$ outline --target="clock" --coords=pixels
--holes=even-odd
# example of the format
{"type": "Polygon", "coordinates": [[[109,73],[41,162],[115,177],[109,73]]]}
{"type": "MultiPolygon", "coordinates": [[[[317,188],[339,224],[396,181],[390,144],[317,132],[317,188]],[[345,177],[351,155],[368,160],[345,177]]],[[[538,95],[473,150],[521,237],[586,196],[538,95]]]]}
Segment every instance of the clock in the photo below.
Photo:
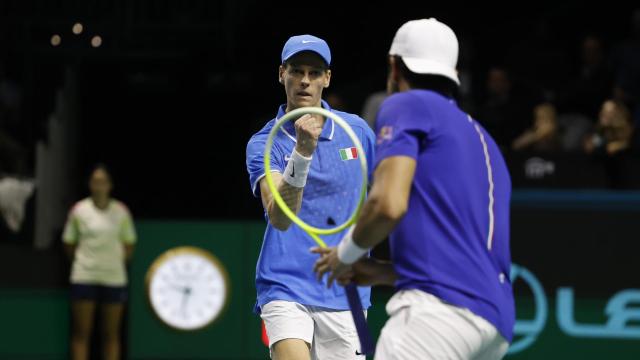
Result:
{"type": "Polygon", "coordinates": [[[165,324],[172,328],[185,331],[201,329],[209,325],[219,317],[227,304],[229,293],[229,284],[227,272],[222,264],[212,253],[200,248],[188,246],[184,246],[171,249],[162,254],[152,263],[146,275],[146,287],[149,303],[156,316],[165,324]]]}

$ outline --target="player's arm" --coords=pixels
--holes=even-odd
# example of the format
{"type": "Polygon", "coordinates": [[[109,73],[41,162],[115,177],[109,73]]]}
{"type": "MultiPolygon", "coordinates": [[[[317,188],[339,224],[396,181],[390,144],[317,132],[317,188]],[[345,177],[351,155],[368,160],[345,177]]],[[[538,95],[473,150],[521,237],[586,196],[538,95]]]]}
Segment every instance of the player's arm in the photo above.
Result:
{"type": "MultiPolygon", "coordinates": [[[[329,278],[328,285],[332,284],[333,280],[342,276],[349,270],[349,265],[355,262],[371,248],[383,241],[390,233],[407,211],[410,192],[417,162],[410,156],[391,156],[381,161],[374,174],[374,181],[368,198],[363,207],[361,215],[352,233],[347,235],[340,244],[338,248],[333,248],[325,253],[315,249],[313,251],[325,254],[315,264],[314,269],[317,273],[319,278],[326,272],[332,272],[329,278]]],[[[395,280],[395,274],[384,273],[385,283],[395,280]]],[[[387,266],[387,270],[392,271],[391,267],[387,266]]]]}
{"type": "Polygon", "coordinates": [[[125,261],[126,263],[130,263],[135,249],[135,245],[131,244],[126,244],[124,245],[125,255],[125,261]]]}
{"type": "MultiPolygon", "coordinates": [[[[272,177],[279,193],[289,208],[296,213],[300,210],[303,192],[312,159],[312,155],[316,148],[318,139],[322,131],[323,121],[317,117],[308,114],[301,116],[295,123],[296,135],[296,145],[289,162],[283,174],[273,173],[272,177]]],[[[291,224],[291,220],[287,217],[274,200],[273,196],[267,184],[266,178],[261,178],[260,183],[261,197],[263,205],[267,213],[270,223],[277,229],[282,231],[287,230],[291,224]]]]}
{"type": "MultiPolygon", "coordinates": [[[[260,187],[262,204],[267,213],[270,223],[277,229],[282,231],[287,230],[291,223],[291,221],[284,213],[276,203],[270,190],[267,184],[266,178],[263,177],[260,181],[260,187]]],[[[295,187],[282,180],[282,174],[273,172],[272,178],[277,187],[278,191],[289,208],[296,213],[299,211],[302,200],[303,187],[295,187]]]]}
{"type": "Polygon", "coordinates": [[[120,233],[120,239],[123,245],[125,258],[124,256],[125,263],[129,264],[131,261],[134,253],[135,247],[137,240],[137,236],[134,224],[133,219],[129,210],[123,205],[125,212],[123,220],[121,224],[120,233]]]}
{"type": "Polygon", "coordinates": [[[363,206],[363,210],[352,235],[354,243],[361,248],[372,248],[384,240],[402,218],[407,211],[410,191],[415,172],[416,160],[408,156],[392,156],[381,161],[374,173],[374,182],[367,200],[363,206]]]}

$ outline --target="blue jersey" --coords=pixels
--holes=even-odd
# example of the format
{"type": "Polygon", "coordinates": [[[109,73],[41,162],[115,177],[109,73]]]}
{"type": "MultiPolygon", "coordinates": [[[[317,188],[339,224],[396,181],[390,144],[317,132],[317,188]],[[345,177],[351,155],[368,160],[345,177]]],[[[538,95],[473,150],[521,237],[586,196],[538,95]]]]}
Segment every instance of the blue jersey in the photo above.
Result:
{"type": "Polygon", "coordinates": [[[392,95],[381,105],[375,130],[378,134],[375,165],[386,158],[394,156],[408,156],[416,160],[417,166],[411,189],[407,213],[390,235],[391,256],[397,276],[396,290],[418,289],[434,295],[446,302],[469,310],[493,324],[506,340],[511,341],[515,319],[514,301],[510,281],[509,212],[511,181],[505,162],[495,142],[479,124],[458,108],[454,101],[431,91],[413,90],[392,95]]]}
{"type": "MultiPolygon", "coordinates": [[[[350,309],[343,288],[337,285],[327,290],[326,283],[317,282],[312,268],[319,255],[308,252],[310,248],[317,245],[313,239],[297,225],[293,224],[285,231],[276,230],[269,222],[265,211],[267,225],[256,270],[257,301],[255,311],[259,312],[262,305],[274,300],[284,300],[336,310],[350,309]]],[[[341,150],[349,149],[354,145],[344,130],[331,119],[327,119],[321,133],[308,176],[298,217],[310,225],[327,228],[342,223],[348,219],[358,201],[358,191],[361,187],[361,172],[359,162],[346,160],[341,150]]],[[[260,197],[260,179],[266,174],[263,163],[265,146],[268,135],[277,120],[285,114],[285,104],[279,108],[277,117],[269,122],[248,141],[246,159],[252,190],[256,197],[260,197]]],[[[274,140],[271,155],[271,170],[283,173],[296,142],[295,130],[292,121],[283,125],[274,140]]],[[[359,138],[365,152],[370,169],[373,162],[375,135],[364,120],[355,115],[330,109],[327,103],[323,101],[322,107],[338,115],[348,123],[359,138]]],[[[359,287],[362,305],[366,308],[370,306],[370,287],[359,287]]],[[[343,233],[322,237],[329,247],[340,243],[343,233]]]]}

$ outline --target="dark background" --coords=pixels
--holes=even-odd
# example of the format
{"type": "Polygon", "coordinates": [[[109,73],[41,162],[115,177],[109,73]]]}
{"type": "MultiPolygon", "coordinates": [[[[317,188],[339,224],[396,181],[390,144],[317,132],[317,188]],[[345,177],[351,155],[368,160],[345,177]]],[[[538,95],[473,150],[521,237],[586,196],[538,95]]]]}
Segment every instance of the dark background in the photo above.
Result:
{"type": "Polygon", "coordinates": [[[282,45],[290,35],[308,32],[327,39],[333,53],[333,80],[328,92],[338,93],[345,101],[344,110],[359,113],[366,95],[385,88],[386,54],[395,31],[406,20],[433,16],[453,27],[464,46],[460,58],[473,73],[475,94],[481,98],[486,69],[493,65],[515,64],[524,78],[538,70],[526,68],[526,58],[535,56],[536,40],[548,47],[563,50],[562,62],[539,70],[538,78],[549,77],[560,85],[577,57],[581,37],[591,33],[601,36],[608,50],[628,36],[632,3],[587,5],[580,2],[541,2],[498,6],[485,4],[471,6],[455,2],[350,2],[174,1],[0,1],[0,60],[5,64],[6,74],[22,88],[22,119],[16,131],[27,145],[47,136],[46,119],[55,104],[55,90],[63,84],[65,68],[72,68],[78,76],[80,133],[75,170],[77,197],[82,197],[88,168],[99,160],[111,166],[115,179],[115,195],[128,203],[137,217],[172,218],[260,218],[261,206],[251,196],[244,161],[244,152],[247,139],[275,114],[278,105],[284,101],[284,90],[276,78],[282,45]],[[104,39],[101,48],[92,48],[88,41],[97,33],[104,39]],[[85,27],[82,35],[72,35],[71,26],[80,21],[85,27]],[[53,33],[62,36],[61,46],[52,47],[49,42],[53,33]]]}
{"type": "MultiPolygon", "coordinates": [[[[245,147],[249,137],[274,117],[278,106],[285,101],[284,88],[276,81],[282,46],[289,36],[308,32],[326,39],[333,53],[332,84],[326,93],[341,96],[345,111],[360,113],[367,95],[385,89],[386,55],[396,29],[409,19],[435,17],[453,28],[461,42],[459,65],[471,74],[470,102],[460,102],[474,117],[485,96],[487,71],[496,65],[510,69],[514,83],[534,103],[543,100],[545,91],[566,88],[577,70],[582,39],[590,33],[601,38],[608,61],[631,33],[631,13],[640,6],[631,2],[609,2],[590,5],[577,1],[512,2],[506,5],[484,3],[396,1],[378,2],[272,2],[252,0],[0,0],[0,93],[8,82],[19,96],[18,106],[0,111],[2,129],[25,147],[26,165],[17,175],[27,178],[36,177],[36,142],[47,143],[52,132],[49,119],[59,106],[58,91],[73,84],[69,97],[77,143],[72,144],[66,180],[73,193],[62,197],[64,211],[86,194],[86,178],[93,163],[108,163],[115,181],[115,196],[128,204],[141,231],[140,257],[135,258],[131,294],[138,314],[149,314],[142,279],[150,261],[171,246],[195,243],[216,253],[234,272],[235,309],[227,315],[228,327],[211,328],[232,338],[217,342],[262,354],[267,352],[258,341],[258,319],[249,312],[253,298],[253,270],[264,226],[261,203],[251,195],[245,164],[245,147]],[[77,21],[84,25],[83,33],[75,36],[70,29],[77,21]],[[91,37],[100,35],[102,46],[91,48],[91,37]],[[199,226],[227,229],[199,234],[199,226]],[[61,35],[60,46],[52,46],[51,37],[61,35]]],[[[612,190],[607,167],[599,160],[579,154],[505,153],[515,187],[512,211],[512,261],[536,273],[551,300],[559,286],[573,286],[579,296],[603,302],[619,290],[637,287],[637,222],[640,200],[638,193],[612,190]],[[555,173],[536,180],[526,176],[526,164],[533,156],[554,164],[555,173]]],[[[7,340],[11,334],[21,355],[42,350],[44,340],[33,346],[32,337],[50,339],[51,356],[30,358],[63,358],[67,353],[68,314],[67,309],[68,262],[63,258],[59,233],[64,221],[56,221],[49,248],[34,250],[34,203],[38,193],[30,200],[22,233],[8,236],[0,229],[0,308],[9,320],[1,330],[7,340]]],[[[627,352],[632,359],[636,350],[632,342],[576,340],[547,328],[546,337],[536,347],[551,355],[528,358],[552,358],[597,348],[603,353],[627,352]]],[[[168,330],[151,320],[142,328],[133,318],[124,329],[125,334],[177,349],[194,345],[187,336],[164,343],[146,334],[168,330]]],[[[636,154],[623,165],[632,175],[629,188],[640,188],[640,158],[636,154]]],[[[216,347],[203,332],[194,349],[211,355],[216,347]]],[[[126,340],[124,353],[148,352],[144,344],[136,349],[126,340]]],[[[516,296],[529,295],[523,284],[516,285],[516,296]]],[[[375,299],[382,304],[388,292],[377,290],[375,299]]],[[[6,169],[0,152],[0,178],[6,169]]],[[[46,215],[63,220],[64,212],[46,215]]],[[[385,256],[386,248],[380,247],[375,254],[385,256]]],[[[592,311],[601,317],[601,303],[592,311]]]]}

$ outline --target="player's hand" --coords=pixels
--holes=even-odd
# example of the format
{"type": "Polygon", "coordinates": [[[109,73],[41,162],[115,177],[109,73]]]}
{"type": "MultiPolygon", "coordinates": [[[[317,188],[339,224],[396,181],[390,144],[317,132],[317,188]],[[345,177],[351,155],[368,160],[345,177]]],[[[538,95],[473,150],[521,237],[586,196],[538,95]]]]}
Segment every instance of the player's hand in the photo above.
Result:
{"type": "Polygon", "coordinates": [[[318,139],[322,131],[323,122],[321,117],[317,115],[305,114],[295,121],[296,141],[296,151],[303,156],[310,157],[316,149],[318,139]]]}
{"type": "Polygon", "coordinates": [[[359,286],[389,285],[388,283],[389,279],[395,280],[393,274],[393,270],[391,264],[386,264],[378,260],[371,258],[362,258],[351,265],[351,269],[341,277],[337,279],[338,283],[343,286],[353,282],[359,286]]]}
{"type": "Polygon", "coordinates": [[[343,282],[348,280],[349,272],[352,266],[344,264],[338,259],[337,252],[337,247],[325,248],[315,247],[311,249],[311,253],[316,253],[321,255],[320,259],[318,259],[314,265],[314,273],[315,271],[319,282],[325,273],[329,273],[327,285],[329,289],[337,279],[341,279],[343,282]]]}
{"type": "Polygon", "coordinates": [[[534,130],[535,139],[538,141],[552,135],[555,130],[555,125],[554,127],[553,123],[547,122],[539,122],[539,123],[535,125],[534,130]]]}

